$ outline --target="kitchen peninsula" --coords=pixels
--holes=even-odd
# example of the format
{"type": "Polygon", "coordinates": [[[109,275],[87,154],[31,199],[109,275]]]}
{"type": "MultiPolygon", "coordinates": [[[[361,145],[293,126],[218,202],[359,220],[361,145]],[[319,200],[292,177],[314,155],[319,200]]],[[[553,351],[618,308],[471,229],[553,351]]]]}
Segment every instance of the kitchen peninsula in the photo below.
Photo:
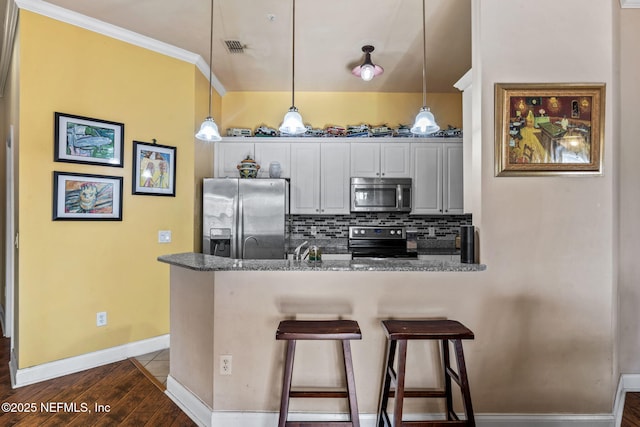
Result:
{"type": "MultiPolygon", "coordinates": [[[[275,425],[279,404],[284,348],[275,338],[275,331],[280,320],[287,318],[312,319],[346,318],[359,321],[364,339],[352,344],[356,386],[361,417],[376,413],[379,383],[385,343],[379,320],[387,318],[452,318],[469,323],[469,303],[480,298],[475,272],[483,272],[487,266],[449,261],[404,260],[366,260],[309,262],[288,260],[238,260],[196,253],[162,255],[157,260],[170,265],[170,370],[166,393],[200,424],[209,426],[248,425],[275,425]],[[233,356],[232,372],[221,373],[220,356],[233,356]]],[[[310,343],[297,349],[295,378],[300,384],[320,373],[330,386],[341,385],[341,377],[336,373],[337,351],[324,343],[310,343]]],[[[325,406],[306,408],[303,402],[292,402],[292,411],[321,411],[329,419],[340,419],[343,408],[326,402],[325,406]]],[[[473,347],[468,350],[469,370],[473,372],[473,347]]]]}

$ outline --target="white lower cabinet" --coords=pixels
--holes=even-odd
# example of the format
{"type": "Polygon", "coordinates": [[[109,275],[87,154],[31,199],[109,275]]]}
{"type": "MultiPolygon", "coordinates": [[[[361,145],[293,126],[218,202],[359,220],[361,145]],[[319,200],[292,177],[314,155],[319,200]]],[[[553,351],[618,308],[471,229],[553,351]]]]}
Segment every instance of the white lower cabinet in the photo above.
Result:
{"type": "Polygon", "coordinates": [[[349,144],[342,143],[314,142],[291,144],[291,214],[324,215],[349,214],[350,210],[349,199],[350,184],[349,165],[349,144]]]}
{"type": "Polygon", "coordinates": [[[411,143],[412,161],[412,196],[413,202],[411,214],[464,214],[463,203],[463,151],[462,144],[458,142],[435,142],[433,143],[411,143]]]}

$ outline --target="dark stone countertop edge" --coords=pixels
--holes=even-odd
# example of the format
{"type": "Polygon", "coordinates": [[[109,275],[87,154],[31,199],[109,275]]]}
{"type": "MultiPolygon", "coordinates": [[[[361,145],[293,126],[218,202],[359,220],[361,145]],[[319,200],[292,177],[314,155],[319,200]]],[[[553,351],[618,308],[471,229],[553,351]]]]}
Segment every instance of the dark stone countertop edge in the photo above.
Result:
{"type": "Polygon", "coordinates": [[[455,261],[407,260],[376,260],[324,261],[317,263],[304,261],[282,260],[242,260],[226,258],[196,253],[179,253],[159,256],[158,261],[172,265],[198,271],[375,271],[418,272],[423,271],[446,272],[473,272],[486,270],[486,265],[480,264],[468,264],[455,261]]]}

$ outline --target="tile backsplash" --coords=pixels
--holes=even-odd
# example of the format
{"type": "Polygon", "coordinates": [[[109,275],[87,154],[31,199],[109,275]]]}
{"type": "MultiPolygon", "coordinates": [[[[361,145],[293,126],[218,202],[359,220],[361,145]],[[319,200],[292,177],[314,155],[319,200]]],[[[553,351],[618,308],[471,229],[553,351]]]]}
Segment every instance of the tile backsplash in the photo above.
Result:
{"type": "Polygon", "coordinates": [[[385,226],[401,226],[418,230],[418,242],[420,246],[447,246],[455,244],[455,239],[459,232],[461,225],[472,225],[472,215],[451,215],[447,216],[425,215],[414,215],[395,213],[356,213],[348,215],[324,216],[288,215],[288,223],[291,240],[304,239],[348,239],[348,226],[362,225],[385,226]],[[435,230],[435,236],[428,236],[428,228],[432,226],[435,230]],[[315,237],[311,234],[315,226],[315,237]]]}

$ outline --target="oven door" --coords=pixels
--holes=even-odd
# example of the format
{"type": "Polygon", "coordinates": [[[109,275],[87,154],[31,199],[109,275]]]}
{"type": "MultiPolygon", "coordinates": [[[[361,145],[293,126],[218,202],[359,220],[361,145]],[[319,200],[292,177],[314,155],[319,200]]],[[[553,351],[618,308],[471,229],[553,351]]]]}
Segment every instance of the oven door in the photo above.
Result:
{"type": "Polygon", "coordinates": [[[411,212],[411,179],[388,179],[366,178],[351,178],[351,212],[411,212]]]}

